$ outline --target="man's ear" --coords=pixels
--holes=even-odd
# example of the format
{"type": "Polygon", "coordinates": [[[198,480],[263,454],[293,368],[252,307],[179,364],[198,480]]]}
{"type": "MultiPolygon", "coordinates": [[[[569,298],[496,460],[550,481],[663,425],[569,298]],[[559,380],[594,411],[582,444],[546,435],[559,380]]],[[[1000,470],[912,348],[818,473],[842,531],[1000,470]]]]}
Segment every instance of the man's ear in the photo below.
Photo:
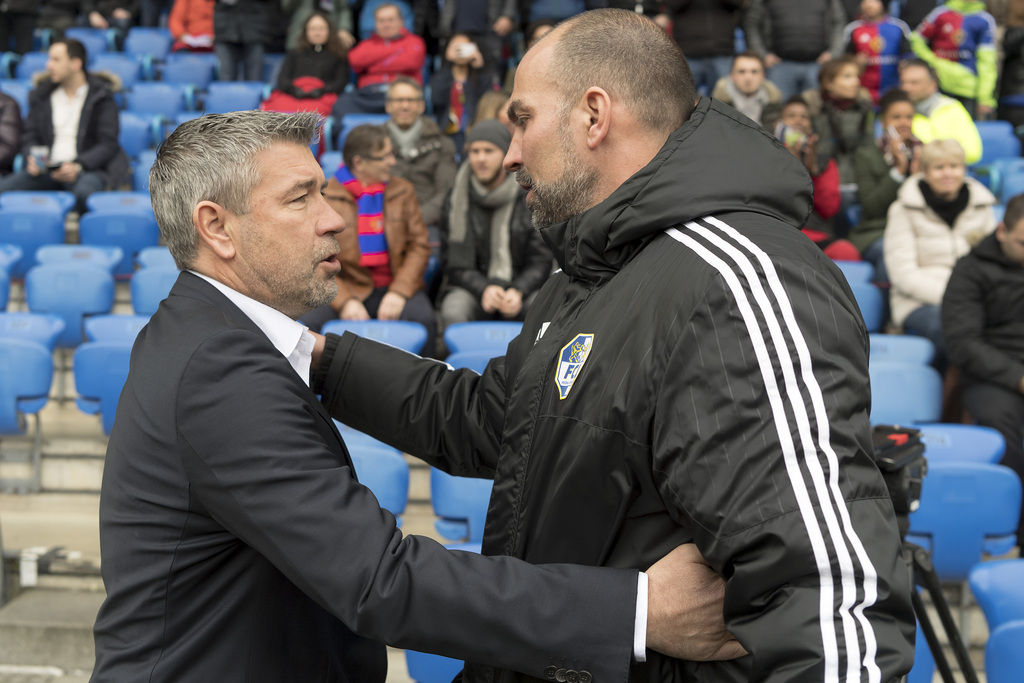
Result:
{"type": "Polygon", "coordinates": [[[233,258],[236,251],[232,233],[228,228],[228,222],[232,217],[223,206],[211,201],[202,201],[196,205],[193,211],[193,223],[197,230],[201,242],[205,243],[219,258],[226,260],[233,258]]]}
{"type": "Polygon", "coordinates": [[[587,144],[590,149],[596,149],[607,136],[610,128],[611,116],[611,98],[604,89],[597,87],[591,87],[584,94],[582,98],[582,106],[588,118],[587,123],[587,144]]]}

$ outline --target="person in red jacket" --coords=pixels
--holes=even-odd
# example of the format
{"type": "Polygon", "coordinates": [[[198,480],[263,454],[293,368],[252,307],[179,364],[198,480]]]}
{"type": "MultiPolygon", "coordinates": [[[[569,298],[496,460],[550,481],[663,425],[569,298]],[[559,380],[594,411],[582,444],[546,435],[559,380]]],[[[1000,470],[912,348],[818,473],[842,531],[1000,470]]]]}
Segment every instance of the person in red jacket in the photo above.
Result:
{"type": "Polygon", "coordinates": [[[424,39],[405,30],[401,10],[396,4],[382,4],[375,10],[375,34],[356,45],[349,53],[349,62],[357,77],[357,86],[361,89],[373,86],[385,86],[399,76],[409,76],[422,85],[422,71],[426,53],[424,39]]]}
{"type": "Polygon", "coordinates": [[[215,0],[175,0],[168,19],[168,27],[175,41],[172,46],[172,51],[191,51],[208,52],[213,50],[214,23],[213,19],[215,0]]]}

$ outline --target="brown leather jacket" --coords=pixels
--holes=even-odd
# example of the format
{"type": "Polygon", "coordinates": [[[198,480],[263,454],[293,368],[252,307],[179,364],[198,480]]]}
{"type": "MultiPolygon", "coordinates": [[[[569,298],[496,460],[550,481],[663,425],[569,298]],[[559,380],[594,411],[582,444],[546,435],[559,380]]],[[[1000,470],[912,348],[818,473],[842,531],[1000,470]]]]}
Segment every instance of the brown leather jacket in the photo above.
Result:
{"type": "MultiPolygon", "coordinates": [[[[408,299],[424,286],[423,277],[430,254],[428,234],[412,184],[405,180],[392,176],[385,189],[384,212],[385,232],[393,278],[389,290],[408,299]]],[[[336,238],[340,246],[339,254],[342,270],[337,276],[338,294],[331,306],[339,312],[345,302],[354,297],[363,302],[373,291],[373,282],[369,270],[359,265],[361,254],[358,241],[356,205],[351,193],[335,179],[331,177],[325,193],[328,202],[345,219],[346,227],[336,238]]]]}

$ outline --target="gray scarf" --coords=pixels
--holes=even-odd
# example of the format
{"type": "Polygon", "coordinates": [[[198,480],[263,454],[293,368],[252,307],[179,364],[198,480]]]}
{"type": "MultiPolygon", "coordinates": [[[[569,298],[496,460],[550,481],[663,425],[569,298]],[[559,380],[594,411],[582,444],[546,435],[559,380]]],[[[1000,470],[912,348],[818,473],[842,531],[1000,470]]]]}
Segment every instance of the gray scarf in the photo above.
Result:
{"type": "Polygon", "coordinates": [[[476,196],[476,203],[491,211],[490,240],[490,260],[487,276],[491,280],[511,281],[513,273],[510,246],[510,221],[519,193],[519,186],[512,174],[508,174],[500,185],[492,191],[488,191],[473,175],[470,164],[464,163],[459,169],[453,186],[450,204],[449,229],[450,261],[457,267],[469,267],[476,264],[474,241],[469,233],[467,220],[470,200],[470,185],[476,196]]]}
{"type": "Polygon", "coordinates": [[[746,116],[756,122],[760,122],[762,113],[765,106],[769,101],[769,96],[766,89],[763,84],[754,94],[748,96],[741,92],[730,79],[725,84],[727,92],[732,99],[732,106],[746,116]]]}
{"type": "Polygon", "coordinates": [[[387,121],[385,125],[399,156],[404,158],[408,156],[410,151],[418,144],[422,135],[423,121],[422,116],[412,125],[407,130],[403,130],[390,120],[387,121]]]}

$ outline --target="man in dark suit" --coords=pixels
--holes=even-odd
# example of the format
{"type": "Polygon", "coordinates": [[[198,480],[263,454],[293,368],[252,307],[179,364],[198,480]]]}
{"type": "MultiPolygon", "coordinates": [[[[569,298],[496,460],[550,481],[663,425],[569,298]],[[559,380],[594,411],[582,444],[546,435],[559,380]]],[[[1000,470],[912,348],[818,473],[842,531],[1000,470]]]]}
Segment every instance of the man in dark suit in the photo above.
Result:
{"type": "Polygon", "coordinates": [[[730,657],[742,652],[722,624],[722,583],[689,548],[678,549],[643,575],[633,570],[556,565],[538,567],[516,560],[449,551],[430,539],[400,534],[393,518],[355,478],[344,443],[308,385],[313,337],[295,319],[335,297],[337,235],[345,223],[323,198],[324,177],[308,148],[320,121],[315,114],[238,113],[203,117],[180,126],[162,146],[150,177],[153,204],[163,235],[182,273],[169,296],[137,339],[108,448],[100,510],[103,579],[108,593],[95,625],[96,663],[92,681],[208,682],[383,681],[387,670],[384,643],[490,663],[540,677],[625,682],[631,654],[649,647],[681,656],[730,657]]]}

